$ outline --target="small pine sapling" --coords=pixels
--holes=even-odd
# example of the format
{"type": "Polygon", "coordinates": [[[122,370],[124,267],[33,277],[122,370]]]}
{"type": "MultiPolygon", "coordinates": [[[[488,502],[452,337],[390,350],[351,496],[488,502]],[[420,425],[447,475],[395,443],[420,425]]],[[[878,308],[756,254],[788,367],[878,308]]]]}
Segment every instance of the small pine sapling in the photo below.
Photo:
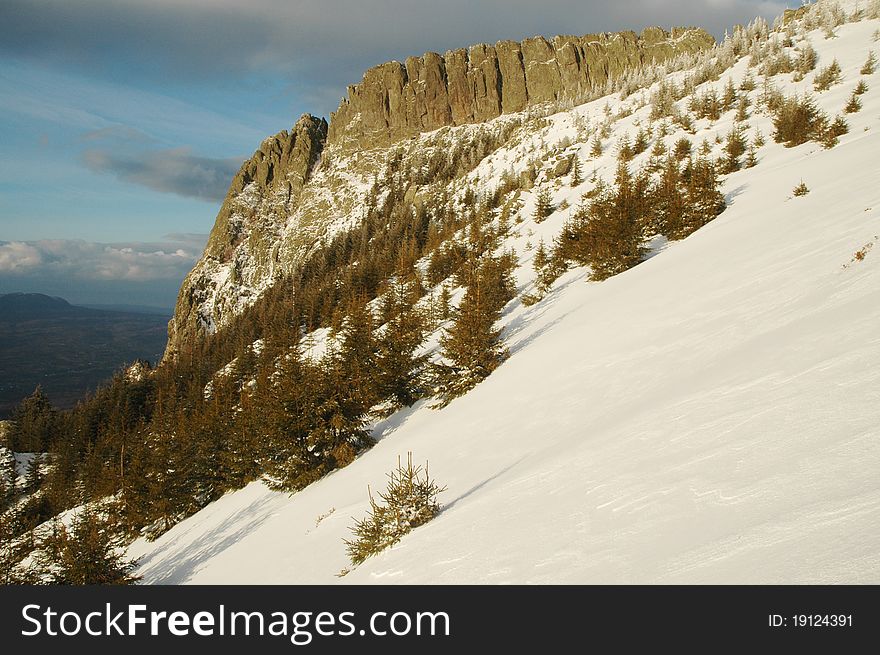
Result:
{"type": "Polygon", "coordinates": [[[814,89],[818,92],[826,91],[832,86],[842,81],[842,72],[838,62],[835,58],[831,64],[821,70],[816,76],[814,80],[814,89]]]}
{"type": "Polygon", "coordinates": [[[837,145],[840,136],[847,134],[849,131],[849,126],[845,119],[841,116],[837,116],[831,124],[827,128],[822,136],[821,140],[825,148],[828,149],[832,148],[837,145]]]}
{"type": "Polygon", "coordinates": [[[862,104],[858,94],[857,94],[855,89],[844,108],[845,113],[856,113],[862,108],[862,104]]]}
{"type": "Polygon", "coordinates": [[[683,136],[682,138],[678,139],[674,145],[673,153],[675,158],[680,161],[686,159],[691,153],[692,148],[691,141],[683,136]]]}
{"type": "Polygon", "coordinates": [[[761,148],[766,144],[766,140],[763,134],[760,129],[756,129],[754,135],[753,144],[755,148],[761,148]]]}
{"type": "Polygon", "coordinates": [[[868,57],[864,65],[860,70],[860,74],[865,75],[870,75],[875,72],[877,63],[875,55],[873,51],[869,51],[868,57]]]}
{"type": "Polygon", "coordinates": [[[446,490],[446,486],[440,487],[430,478],[427,461],[425,466],[413,466],[412,453],[408,453],[407,466],[402,465],[399,458],[396,470],[388,474],[388,483],[385,491],[378,493],[378,502],[369,490],[370,509],[366,517],[355,522],[351,529],[354,539],[344,541],[348,556],[353,566],[357,566],[368,558],[397,543],[409,532],[433,519],[441,510],[436,496],[446,490]]]}
{"type": "Polygon", "coordinates": [[[533,217],[536,223],[541,223],[553,212],[552,197],[550,191],[547,187],[541,187],[536,194],[536,202],[533,217]]]}
{"type": "Polygon", "coordinates": [[[807,195],[810,190],[802,179],[801,182],[794,188],[792,192],[795,197],[799,197],[807,195]]]}
{"type": "Polygon", "coordinates": [[[751,168],[758,164],[758,160],[757,155],[757,151],[754,145],[752,145],[748,148],[746,159],[744,164],[746,168],[751,168]]]}
{"type": "Polygon", "coordinates": [[[583,182],[583,175],[579,157],[576,153],[573,157],[571,176],[571,186],[575,187],[579,185],[583,182]]]}

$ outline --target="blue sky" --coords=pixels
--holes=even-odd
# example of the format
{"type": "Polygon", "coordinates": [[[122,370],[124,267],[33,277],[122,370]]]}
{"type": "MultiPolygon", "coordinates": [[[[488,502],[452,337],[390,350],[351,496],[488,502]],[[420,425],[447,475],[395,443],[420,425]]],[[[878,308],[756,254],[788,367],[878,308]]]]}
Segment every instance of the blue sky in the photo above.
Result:
{"type": "Polygon", "coordinates": [[[407,0],[187,0],[4,0],[0,6],[0,292],[37,291],[63,296],[75,303],[129,303],[172,307],[180,282],[199,255],[231,176],[266,136],[290,127],[303,112],[329,117],[348,85],[359,80],[365,68],[387,60],[505,38],[642,28],[649,25],[701,25],[720,37],[728,26],[779,14],[786,3],[725,0],[608,3],[589,0],[562,0],[537,3],[530,0],[447,1],[439,4],[407,0]]]}

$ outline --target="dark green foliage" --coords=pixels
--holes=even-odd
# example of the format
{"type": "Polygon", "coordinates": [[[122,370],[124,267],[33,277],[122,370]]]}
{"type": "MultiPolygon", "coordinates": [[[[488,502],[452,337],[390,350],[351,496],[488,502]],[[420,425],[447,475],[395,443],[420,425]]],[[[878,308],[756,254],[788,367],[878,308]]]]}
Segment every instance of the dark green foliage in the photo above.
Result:
{"type": "Polygon", "coordinates": [[[593,139],[590,152],[590,156],[594,158],[600,157],[603,153],[602,143],[599,135],[595,135],[593,139]]]}
{"type": "Polygon", "coordinates": [[[801,181],[793,190],[793,195],[796,197],[800,197],[809,194],[809,189],[802,179],[801,181]]]}
{"type": "Polygon", "coordinates": [[[580,185],[583,181],[583,177],[582,170],[580,162],[580,157],[576,154],[575,154],[572,161],[571,176],[571,186],[574,187],[580,185]]]}
{"type": "Polygon", "coordinates": [[[133,585],[139,578],[132,573],[137,563],[126,561],[121,551],[122,541],[111,523],[91,511],[85,510],[78,513],[69,529],[59,522],[55,524],[52,534],[40,544],[39,568],[42,579],[50,584],[67,585],[133,585]]]}
{"type": "Polygon", "coordinates": [[[704,118],[713,121],[718,120],[721,115],[723,107],[714,88],[711,88],[701,95],[693,95],[690,100],[688,108],[695,116],[698,119],[704,118]]]}
{"type": "Polygon", "coordinates": [[[826,91],[832,86],[841,82],[842,78],[841,68],[835,58],[831,64],[821,70],[814,78],[814,89],[819,92],[826,91]]]}
{"type": "Polygon", "coordinates": [[[849,129],[847,122],[842,116],[837,116],[824,132],[821,140],[825,148],[831,148],[837,145],[839,137],[848,133],[849,129]]]}
{"type": "Polygon", "coordinates": [[[13,501],[17,494],[17,472],[15,456],[12,450],[4,447],[0,447],[0,492],[2,492],[2,502],[0,502],[0,511],[13,501]]]}
{"type": "Polygon", "coordinates": [[[722,172],[729,173],[739,170],[741,166],[740,158],[746,152],[747,144],[743,128],[735,125],[728,134],[726,138],[725,147],[725,156],[722,163],[722,172]]]}
{"type": "Polygon", "coordinates": [[[575,218],[581,259],[578,263],[592,267],[590,278],[598,282],[638,264],[643,258],[645,251],[642,245],[643,233],[643,222],[650,212],[649,181],[646,175],[631,176],[626,166],[622,163],[618,170],[615,186],[604,191],[582,209],[586,214],[575,218]]]}
{"type": "Polygon", "coordinates": [[[716,168],[713,162],[704,157],[700,157],[695,160],[691,159],[683,172],[685,199],[685,211],[679,216],[667,222],[667,236],[671,239],[679,239],[687,236],[714,219],[723,212],[726,207],[726,202],[723,195],[720,191],[716,168]]]}
{"type": "Polygon", "coordinates": [[[542,187],[536,192],[535,208],[533,216],[536,223],[542,223],[553,211],[552,197],[550,191],[547,187],[542,187]]]}
{"type": "Polygon", "coordinates": [[[396,279],[387,293],[393,309],[378,344],[376,355],[378,397],[388,403],[386,414],[405,406],[410,406],[425,393],[422,376],[426,363],[426,356],[415,354],[425,340],[426,320],[412,305],[411,284],[396,279]]]}
{"type": "Polygon", "coordinates": [[[58,415],[39,385],[33,393],[22,401],[13,411],[12,418],[12,425],[7,436],[7,440],[11,449],[16,452],[45,452],[56,435],[58,424],[58,415]]]}
{"type": "Polygon", "coordinates": [[[351,308],[341,335],[341,345],[337,351],[329,350],[321,362],[322,381],[323,385],[308,439],[309,450],[320,461],[319,468],[325,472],[349,464],[360,451],[373,444],[366,427],[366,414],[379,400],[377,369],[378,345],[374,335],[374,320],[368,307],[357,302],[351,308]]]}
{"type": "Polygon", "coordinates": [[[673,149],[673,153],[676,159],[683,160],[691,154],[692,147],[690,139],[683,137],[676,141],[673,149]]]}
{"type": "Polygon", "coordinates": [[[854,91],[850,97],[844,109],[845,113],[856,113],[861,109],[862,105],[861,101],[858,94],[854,91]]]}
{"type": "Polygon", "coordinates": [[[41,453],[34,453],[28,462],[25,477],[25,489],[26,493],[35,493],[40,487],[43,479],[42,472],[42,465],[43,459],[41,453]]]}
{"type": "Polygon", "coordinates": [[[351,529],[353,540],[345,540],[346,550],[351,563],[356,566],[368,558],[399,542],[404,535],[434,518],[441,511],[436,497],[446,489],[437,485],[429,476],[427,462],[424,468],[413,465],[411,452],[409,453],[406,467],[398,460],[397,469],[388,474],[388,483],[385,491],[378,493],[378,502],[369,491],[370,509],[366,517],[356,521],[351,529]]]}
{"type": "Polygon", "coordinates": [[[35,583],[33,567],[26,567],[22,565],[23,561],[35,547],[33,535],[23,528],[23,518],[19,509],[12,507],[0,512],[0,585],[31,584],[35,583]]]}
{"type": "Polygon", "coordinates": [[[876,65],[877,61],[874,52],[870,51],[867,59],[864,65],[860,70],[860,74],[865,75],[869,75],[873,74],[876,69],[876,65]]]}
{"type": "Polygon", "coordinates": [[[514,262],[511,257],[497,257],[485,256],[479,259],[474,258],[470,264],[465,293],[452,326],[445,333],[441,340],[445,362],[433,365],[440,408],[455,398],[464,394],[490,375],[507,357],[508,353],[501,337],[501,328],[495,327],[504,306],[515,294],[511,275],[514,262]]]}
{"type": "Polygon", "coordinates": [[[776,142],[783,143],[787,147],[793,147],[811,140],[820,140],[825,132],[828,121],[826,116],[818,108],[813,98],[806,94],[799,97],[795,96],[784,98],[773,119],[775,131],[773,136],[776,142]]]}

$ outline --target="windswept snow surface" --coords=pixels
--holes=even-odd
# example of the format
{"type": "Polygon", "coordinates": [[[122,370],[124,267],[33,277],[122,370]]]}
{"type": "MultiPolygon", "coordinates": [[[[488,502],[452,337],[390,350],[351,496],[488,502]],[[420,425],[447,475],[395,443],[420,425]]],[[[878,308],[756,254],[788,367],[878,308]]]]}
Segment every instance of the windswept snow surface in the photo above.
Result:
{"type": "MultiPolygon", "coordinates": [[[[862,112],[848,117],[852,131],[831,151],[813,143],[789,150],[773,144],[762,150],[761,164],[726,178],[730,208],[711,224],[633,269],[601,283],[587,283],[582,268],[564,275],[544,300],[529,308],[513,302],[503,320],[512,357],[476,389],[439,412],[422,403],[376,426],[377,445],[349,466],[293,495],[271,491],[259,482],[223,497],[153,542],[137,541],[128,554],[142,557],[140,572],[149,583],[880,583],[880,244],[880,75],[873,75],[862,112]],[[442,514],[340,579],[337,574],[348,565],[343,542],[354,520],[368,510],[367,486],[383,488],[387,474],[409,450],[448,491],[441,495],[442,514]],[[805,197],[790,197],[801,178],[811,190],[805,197]],[[874,242],[861,261],[854,254],[874,242]]],[[[850,58],[864,62],[870,42],[865,37],[850,58]]],[[[847,66],[843,98],[858,80],[847,66]]],[[[865,24],[839,28],[867,31],[865,24]]]]}

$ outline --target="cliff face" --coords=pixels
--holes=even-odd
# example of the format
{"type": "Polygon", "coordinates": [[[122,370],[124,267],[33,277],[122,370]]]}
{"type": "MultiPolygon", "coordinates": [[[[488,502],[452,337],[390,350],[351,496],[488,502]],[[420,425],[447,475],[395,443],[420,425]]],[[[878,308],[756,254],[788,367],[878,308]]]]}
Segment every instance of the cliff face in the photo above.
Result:
{"type": "Polygon", "coordinates": [[[272,284],[278,275],[292,271],[321,234],[327,234],[335,225],[356,220],[364,191],[378,172],[369,152],[441,127],[480,123],[542,103],[579,100],[629,70],[714,46],[714,38],[703,30],[647,28],[641,35],[630,33],[528,38],[521,42],[507,41],[407,59],[405,63],[389,62],[368,70],[361,83],[353,86],[329,122],[304,114],[291,130],[266,139],[235,176],[219,212],[203,256],[183,282],[170,328],[166,358],[174,358],[189,345],[226,323],[272,284]],[[318,166],[323,153],[326,161],[318,166]]]}
{"type": "Polygon", "coordinates": [[[681,53],[695,52],[713,46],[714,38],[704,30],[676,28],[670,34],[659,28],[648,28],[641,33],[593,34],[580,37],[558,36],[549,41],[541,36],[519,42],[501,41],[493,45],[479,44],[469,48],[450,51],[443,55],[428,53],[421,57],[409,57],[405,63],[389,62],[367,70],[361,83],[348,87],[348,97],[331,117],[329,141],[351,147],[381,146],[444,126],[483,122],[505,113],[519,112],[531,105],[562,100],[577,100],[626,71],[656,61],[663,61],[681,53]]]}
{"type": "Polygon", "coordinates": [[[277,229],[297,202],[325,145],[327,133],[327,121],[306,114],[299,119],[290,132],[284,131],[265,140],[251,158],[244,162],[232,182],[214,224],[204,254],[182,283],[173,317],[169,324],[169,339],[165,357],[174,357],[182,345],[204,331],[213,331],[226,315],[234,312],[253,290],[238,298],[224,297],[220,289],[229,283],[257,290],[270,280],[274,270],[277,229]]]}

